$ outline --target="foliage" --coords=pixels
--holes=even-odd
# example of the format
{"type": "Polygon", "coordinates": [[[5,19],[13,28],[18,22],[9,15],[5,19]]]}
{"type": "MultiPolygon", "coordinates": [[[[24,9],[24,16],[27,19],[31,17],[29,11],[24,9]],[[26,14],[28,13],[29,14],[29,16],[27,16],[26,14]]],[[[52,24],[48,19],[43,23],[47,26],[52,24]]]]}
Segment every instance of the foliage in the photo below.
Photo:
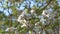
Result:
{"type": "Polygon", "coordinates": [[[59,31],[60,22],[59,24],[60,20],[60,7],[58,1],[56,0],[3,0],[2,2],[1,0],[2,6],[0,6],[1,7],[3,8],[3,11],[0,11],[0,34],[60,34],[58,33],[59,31]],[[7,9],[9,10],[7,12],[9,13],[8,17],[6,14],[5,16],[4,10],[7,9]],[[24,8],[23,10],[18,9],[21,7],[21,4],[24,8]],[[35,4],[31,7],[30,7],[32,3],[31,2],[33,1],[35,4]],[[12,11],[10,14],[9,9],[12,9],[12,11]],[[10,1],[10,6],[8,6],[8,5],[10,1]],[[23,3],[24,3],[24,7],[23,4],[23,3]],[[25,3],[23,2],[25,2],[27,3],[25,3]],[[39,7],[39,5],[40,5],[40,6],[39,7]]]}

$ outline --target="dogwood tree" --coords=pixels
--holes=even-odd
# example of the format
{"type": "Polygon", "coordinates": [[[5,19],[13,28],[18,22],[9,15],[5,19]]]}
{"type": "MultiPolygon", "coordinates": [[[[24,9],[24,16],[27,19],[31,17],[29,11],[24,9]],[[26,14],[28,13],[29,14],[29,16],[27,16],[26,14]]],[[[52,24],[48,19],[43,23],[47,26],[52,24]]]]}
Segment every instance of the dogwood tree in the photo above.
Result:
{"type": "Polygon", "coordinates": [[[60,32],[59,28],[60,30],[60,22],[59,24],[60,20],[60,5],[59,0],[2,0],[0,1],[1,5],[0,8],[2,8],[4,9],[0,11],[0,25],[1,23],[0,28],[0,34],[59,34],[60,32]],[[8,11],[8,15],[7,13],[8,11]]]}

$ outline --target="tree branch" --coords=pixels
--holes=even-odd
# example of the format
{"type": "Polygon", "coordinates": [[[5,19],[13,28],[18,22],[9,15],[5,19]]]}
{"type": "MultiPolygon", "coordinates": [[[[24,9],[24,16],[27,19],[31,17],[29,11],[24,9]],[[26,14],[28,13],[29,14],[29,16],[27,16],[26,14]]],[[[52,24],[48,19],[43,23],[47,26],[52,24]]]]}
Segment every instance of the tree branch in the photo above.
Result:
{"type": "Polygon", "coordinates": [[[52,0],[49,0],[47,4],[47,5],[42,8],[41,7],[43,6],[40,7],[41,9],[37,9],[37,13],[39,16],[41,12],[46,9],[49,4],[50,4],[52,0]],[[39,11],[40,11],[40,12],[39,13],[39,11]]]}

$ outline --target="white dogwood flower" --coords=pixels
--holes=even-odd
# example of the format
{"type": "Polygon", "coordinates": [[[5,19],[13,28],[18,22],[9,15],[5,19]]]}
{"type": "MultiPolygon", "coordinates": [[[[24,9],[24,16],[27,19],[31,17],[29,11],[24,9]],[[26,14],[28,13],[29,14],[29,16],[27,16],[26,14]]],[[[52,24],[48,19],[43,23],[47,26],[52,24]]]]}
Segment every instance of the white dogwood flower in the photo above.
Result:
{"type": "Polygon", "coordinates": [[[17,30],[17,28],[11,27],[8,28],[4,31],[9,32],[9,31],[12,32],[14,31],[17,30]]]}
{"type": "Polygon", "coordinates": [[[18,22],[22,22],[21,21],[24,17],[24,12],[22,12],[21,16],[20,14],[17,20],[18,22]]]}
{"type": "Polygon", "coordinates": [[[5,31],[7,31],[5,32],[9,31],[9,29],[8,27],[5,31]]]}
{"type": "Polygon", "coordinates": [[[20,28],[26,27],[28,25],[24,24],[20,26],[22,27],[20,28]]]}
{"type": "Polygon", "coordinates": [[[42,15],[45,17],[50,17],[50,15],[48,11],[47,10],[43,10],[42,15]]]}
{"type": "Polygon", "coordinates": [[[31,12],[32,15],[34,12],[34,10],[29,11],[31,12]]]}

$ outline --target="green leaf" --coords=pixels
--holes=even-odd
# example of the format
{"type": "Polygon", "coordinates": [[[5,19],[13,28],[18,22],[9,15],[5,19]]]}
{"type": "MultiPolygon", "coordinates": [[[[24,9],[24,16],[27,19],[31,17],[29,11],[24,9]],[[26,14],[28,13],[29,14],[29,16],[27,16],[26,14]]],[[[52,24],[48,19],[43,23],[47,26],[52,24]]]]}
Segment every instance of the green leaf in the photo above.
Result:
{"type": "Polygon", "coordinates": [[[33,31],[31,30],[29,30],[29,34],[33,34],[33,31]]]}
{"type": "Polygon", "coordinates": [[[27,15],[28,13],[28,9],[26,9],[24,10],[27,15]]]}
{"type": "Polygon", "coordinates": [[[13,15],[17,15],[18,13],[18,11],[15,6],[11,6],[10,8],[12,9],[13,13],[13,15]]]}

